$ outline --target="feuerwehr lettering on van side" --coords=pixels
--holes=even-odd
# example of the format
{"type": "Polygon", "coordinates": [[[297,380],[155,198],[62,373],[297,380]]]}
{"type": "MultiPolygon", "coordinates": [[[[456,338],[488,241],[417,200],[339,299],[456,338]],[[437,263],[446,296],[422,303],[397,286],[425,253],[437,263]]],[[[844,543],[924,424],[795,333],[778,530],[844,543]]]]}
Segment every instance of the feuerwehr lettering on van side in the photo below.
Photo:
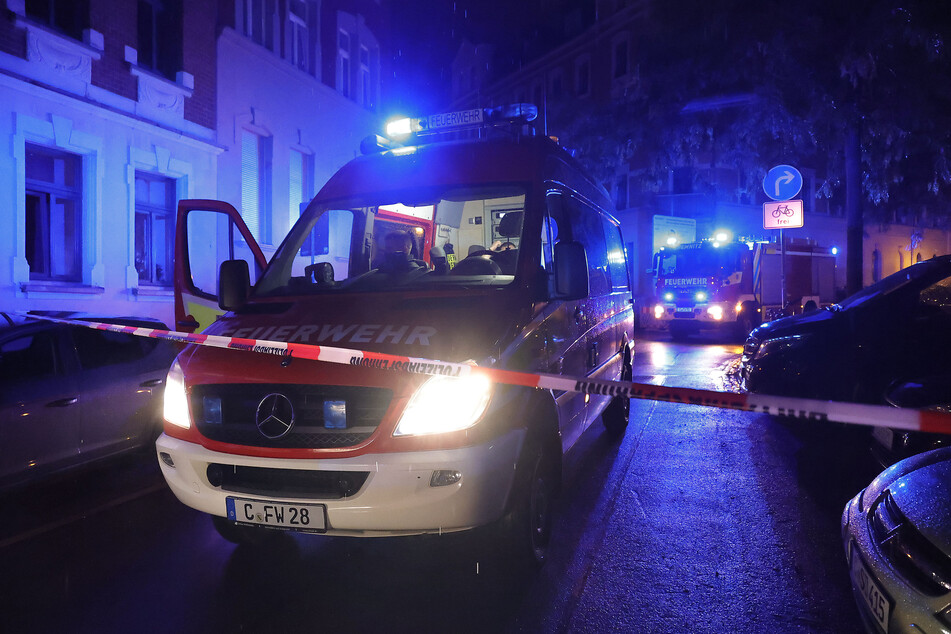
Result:
{"type": "Polygon", "coordinates": [[[245,339],[258,339],[315,344],[348,342],[355,344],[399,344],[429,346],[431,338],[437,334],[437,329],[431,326],[419,326],[380,324],[304,324],[251,328],[225,329],[219,335],[245,339]]]}

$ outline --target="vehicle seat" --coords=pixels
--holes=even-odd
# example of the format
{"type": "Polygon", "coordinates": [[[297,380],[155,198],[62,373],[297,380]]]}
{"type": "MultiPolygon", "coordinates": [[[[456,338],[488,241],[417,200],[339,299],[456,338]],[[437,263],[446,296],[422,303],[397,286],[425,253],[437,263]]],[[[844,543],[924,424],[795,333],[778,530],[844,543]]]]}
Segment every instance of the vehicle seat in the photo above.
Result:
{"type": "Polygon", "coordinates": [[[445,251],[442,247],[435,246],[430,249],[430,259],[433,266],[434,273],[437,275],[444,275],[448,273],[450,269],[445,251]]]}

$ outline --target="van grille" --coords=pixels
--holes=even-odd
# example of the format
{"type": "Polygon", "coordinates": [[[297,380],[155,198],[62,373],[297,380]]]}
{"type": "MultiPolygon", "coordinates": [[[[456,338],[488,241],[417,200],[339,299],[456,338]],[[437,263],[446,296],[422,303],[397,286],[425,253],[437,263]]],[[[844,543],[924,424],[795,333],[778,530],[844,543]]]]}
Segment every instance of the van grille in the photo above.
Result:
{"type": "Polygon", "coordinates": [[[315,449],[349,447],[362,443],[377,429],[392,399],[392,393],[390,389],[346,386],[279,384],[206,384],[193,386],[190,398],[192,413],[200,433],[211,440],[246,446],[282,448],[306,448],[315,449]],[[293,406],[295,421],[287,433],[277,438],[268,437],[259,430],[255,419],[259,403],[269,394],[279,394],[287,397],[293,406]]]}

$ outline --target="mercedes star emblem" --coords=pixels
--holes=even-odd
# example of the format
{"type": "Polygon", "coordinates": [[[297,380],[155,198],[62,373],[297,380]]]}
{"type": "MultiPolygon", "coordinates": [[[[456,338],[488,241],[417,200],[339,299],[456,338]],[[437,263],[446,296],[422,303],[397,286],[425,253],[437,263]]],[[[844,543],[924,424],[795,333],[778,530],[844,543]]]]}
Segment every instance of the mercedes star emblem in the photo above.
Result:
{"type": "Polygon", "coordinates": [[[293,426],[295,417],[293,405],[288,397],[279,393],[269,393],[258,404],[255,416],[256,426],[261,434],[270,439],[278,439],[289,433],[293,426]]]}

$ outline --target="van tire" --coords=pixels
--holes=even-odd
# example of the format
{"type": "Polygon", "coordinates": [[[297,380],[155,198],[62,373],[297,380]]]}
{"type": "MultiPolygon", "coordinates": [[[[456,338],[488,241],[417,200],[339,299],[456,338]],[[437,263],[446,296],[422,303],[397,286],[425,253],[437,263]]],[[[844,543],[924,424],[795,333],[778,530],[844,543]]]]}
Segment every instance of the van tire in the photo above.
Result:
{"type": "Polygon", "coordinates": [[[240,545],[254,546],[263,544],[276,538],[281,533],[279,531],[261,527],[240,525],[224,517],[213,515],[211,516],[214,527],[221,537],[230,542],[240,545]]]}
{"type": "Polygon", "coordinates": [[[510,563],[519,568],[539,569],[547,559],[550,545],[553,523],[554,501],[557,490],[557,471],[550,454],[541,443],[531,442],[526,446],[522,462],[523,470],[518,479],[512,508],[498,523],[500,541],[504,546],[502,553],[510,563]]]}
{"type": "MultiPolygon", "coordinates": [[[[615,396],[607,406],[602,413],[601,418],[607,434],[612,437],[617,438],[622,437],[629,423],[630,415],[630,397],[615,396]]],[[[632,379],[632,368],[630,360],[627,353],[625,353],[624,365],[619,380],[625,382],[630,382],[632,379]]]]}

